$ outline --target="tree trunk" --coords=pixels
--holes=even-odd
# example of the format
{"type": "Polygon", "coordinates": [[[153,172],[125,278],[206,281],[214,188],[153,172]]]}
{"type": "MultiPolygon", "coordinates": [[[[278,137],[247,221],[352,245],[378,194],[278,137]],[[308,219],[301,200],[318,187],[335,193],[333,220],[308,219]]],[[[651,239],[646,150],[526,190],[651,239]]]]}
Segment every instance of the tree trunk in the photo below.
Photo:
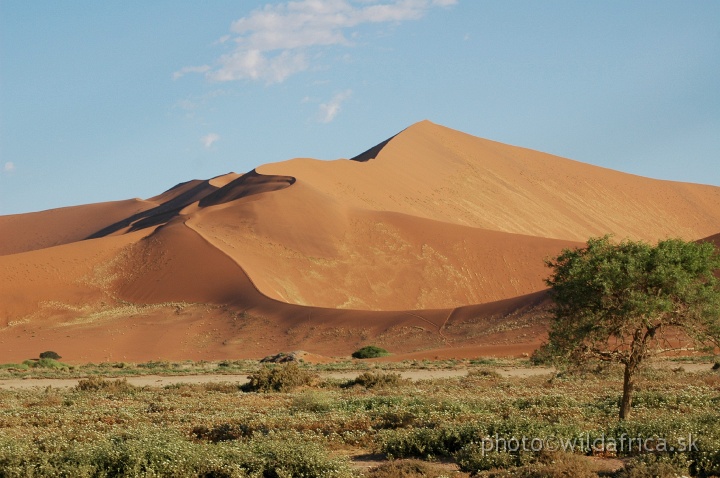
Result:
{"type": "Polygon", "coordinates": [[[630,364],[626,364],[624,372],[623,393],[621,403],[619,416],[620,420],[626,419],[630,416],[632,401],[632,395],[634,387],[633,377],[632,377],[635,367],[630,364]]]}

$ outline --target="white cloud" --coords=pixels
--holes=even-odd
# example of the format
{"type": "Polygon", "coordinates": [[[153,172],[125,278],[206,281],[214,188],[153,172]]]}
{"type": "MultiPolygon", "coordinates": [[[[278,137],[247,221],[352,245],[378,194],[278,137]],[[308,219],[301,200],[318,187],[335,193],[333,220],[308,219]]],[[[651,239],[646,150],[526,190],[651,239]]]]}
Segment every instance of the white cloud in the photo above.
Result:
{"type": "MultiPolygon", "coordinates": [[[[225,35],[219,40],[219,44],[234,43],[233,50],[217,59],[215,68],[207,65],[185,67],[173,74],[175,80],[188,73],[204,73],[208,79],[216,81],[251,80],[264,81],[268,83],[280,83],[292,75],[308,69],[309,65],[307,50],[311,48],[352,45],[346,36],[346,30],[365,24],[394,23],[420,19],[430,8],[456,5],[456,0],[315,0],[302,0],[276,4],[268,4],[231,23],[231,35],[225,35]]],[[[354,32],[350,32],[351,39],[354,32]]]]}
{"type": "Polygon", "coordinates": [[[5,162],[2,169],[3,169],[4,172],[11,172],[15,171],[16,168],[14,163],[9,161],[10,162],[5,162]]]}
{"type": "Polygon", "coordinates": [[[202,66],[196,66],[184,67],[177,71],[173,73],[173,79],[176,80],[188,73],[204,73],[212,69],[207,64],[202,66]]]}
{"type": "Polygon", "coordinates": [[[203,143],[204,147],[209,149],[212,145],[220,139],[219,135],[215,133],[209,133],[201,138],[201,142],[203,143]]]}
{"type": "Polygon", "coordinates": [[[352,93],[351,89],[337,94],[327,103],[323,103],[319,105],[319,110],[320,116],[319,121],[323,123],[328,123],[332,122],[340,111],[342,103],[350,97],[352,93]]]}
{"type": "Polygon", "coordinates": [[[269,83],[280,83],[293,74],[307,69],[307,63],[303,54],[298,52],[294,54],[289,51],[285,51],[273,57],[268,57],[258,50],[246,50],[238,49],[231,54],[222,56],[219,61],[221,66],[216,70],[208,73],[207,78],[216,81],[227,81],[247,79],[254,80],[264,79],[269,83]]]}

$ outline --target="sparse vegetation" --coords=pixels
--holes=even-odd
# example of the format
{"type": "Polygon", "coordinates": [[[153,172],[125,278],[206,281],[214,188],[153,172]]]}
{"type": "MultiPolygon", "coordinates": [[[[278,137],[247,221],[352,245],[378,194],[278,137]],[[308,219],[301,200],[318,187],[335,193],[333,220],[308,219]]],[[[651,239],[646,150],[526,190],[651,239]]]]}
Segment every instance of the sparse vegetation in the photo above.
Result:
{"type": "Polygon", "coordinates": [[[125,392],[135,388],[128,383],[126,379],[107,380],[101,377],[90,377],[79,381],[76,388],[80,391],[99,391],[99,390],[118,393],[119,392],[125,392]]]}
{"type": "Polygon", "coordinates": [[[720,410],[720,376],[709,368],[697,373],[650,369],[640,372],[633,417],[620,422],[616,419],[621,397],[622,370],[618,367],[591,373],[499,378],[492,365],[471,366],[467,376],[417,381],[402,380],[393,368],[366,370],[359,383],[317,380],[317,367],[293,364],[256,367],[257,390],[275,393],[244,393],[230,383],[177,384],[164,387],[132,387],[124,380],[91,376],[80,381],[76,387],[0,390],[3,409],[0,418],[0,476],[181,476],[281,477],[290,476],[348,477],[422,476],[547,477],[552,476],[595,477],[608,458],[616,468],[628,463],[624,471],[606,468],[601,476],[631,477],[684,475],[706,477],[720,474],[720,410]],[[564,450],[483,450],[483,440],[509,440],[513,437],[552,439],[567,445],[564,450]],[[622,437],[650,439],[650,452],[627,447],[614,451],[594,440],[618,440],[622,437]],[[394,460],[371,468],[352,465],[351,455],[372,455],[379,461],[384,455],[394,460]],[[659,438],[673,445],[693,436],[694,449],[658,450],[659,438]],[[290,380],[299,374],[311,380],[290,380]]]}
{"type": "Polygon", "coordinates": [[[390,355],[388,351],[380,347],[372,345],[368,345],[352,353],[352,357],[358,359],[365,359],[382,357],[390,355]]]}

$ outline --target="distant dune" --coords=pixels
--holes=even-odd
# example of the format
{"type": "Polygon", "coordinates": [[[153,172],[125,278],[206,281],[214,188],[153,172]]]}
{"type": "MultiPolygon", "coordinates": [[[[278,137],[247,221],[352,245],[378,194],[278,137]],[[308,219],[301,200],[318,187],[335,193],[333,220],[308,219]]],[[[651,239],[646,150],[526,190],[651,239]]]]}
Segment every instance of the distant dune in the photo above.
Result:
{"type": "Polygon", "coordinates": [[[324,355],[343,356],[371,342],[408,357],[497,354],[516,354],[531,351],[543,339],[547,314],[544,259],[582,243],[589,237],[606,234],[650,241],[669,237],[720,242],[720,187],[648,179],[470,136],[423,120],[350,160],[295,159],[261,166],[245,174],[230,173],[212,179],[188,181],[148,200],[130,200],[0,217],[0,361],[23,360],[51,348],[70,361],[241,358],[299,349],[324,355]]]}

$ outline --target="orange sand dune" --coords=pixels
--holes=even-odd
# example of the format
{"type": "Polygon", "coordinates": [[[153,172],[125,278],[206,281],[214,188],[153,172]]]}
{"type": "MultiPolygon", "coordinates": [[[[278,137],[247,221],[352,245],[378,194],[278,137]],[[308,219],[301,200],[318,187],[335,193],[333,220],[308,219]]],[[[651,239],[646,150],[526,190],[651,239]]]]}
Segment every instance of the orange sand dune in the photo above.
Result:
{"type": "Polygon", "coordinates": [[[578,243],[490,231],[389,212],[378,212],[346,207],[299,181],[291,187],[251,201],[237,201],[224,208],[210,208],[193,215],[188,224],[242,266],[263,294],[285,302],[334,308],[376,310],[444,308],[511,298],[543,289],[547,272],[542,260],[578,243]]]}
{"type": "Polygon", "coordinates": [[[720,187],[654,180],[585,164],[539,152],[485,140],[424,121],[410,127],[389,140],[373,159],[366,162],[339,160],[330,162],[307,159],[297,159],[257,167],[258,173],[290,175],[313,186],[346,205],[365,209],[401,212],[406,214],[485,229],[584,242],[588,237],[613,233],[622,238],[627,237],[652,241],[669,236],[696,239],[716,233],[720,218],[720,187]]]}
{"type": "Polygon", "coordinates": [[[542,305],[542,295],[517,298],[496,303],[442,310],[365,312],[293,305],[271,299],[258,292],[239,265],[179,219],[143,238],[141,233],[111,237],[0,258],[0,265],[14,268],[16,273],[8,276],[0,291],[0,302],[31,305],[42,298],[41,307],[1,311],[10,319],[0,333],[0,361],[15,361],[34,356],[46,349],[59,350],[66,361],[75,362],[104,360],[197,359],[259,357],[277,350],[303,349],[326,355],[346,355],[371,340],[399,352],[408,352],[433,346],[447,347],[456,344],[517,344],[501,324],[506,316],[516,321],[542,305]],[[21,297],[23,286],[27,287],[28,278],[19,272],[28,270],[37,286],[33,295],[21,297]]]}
{"type": "Polygon", "coordinates": [[[94,204],[57,209],[27,214],[0,216],[0,256],[41,249],[83,240],[97,231],[117,221],[155,206],[151,201],[131,200],[94,204]]]}
{"type": "Polygon", "coordinates": [[[99,240],[83,241],[29,252],[0,256],[0,325],[12,329],[16,325],[36,323],[40,320],[53,325],[66,320],[73,320],[94,314],[105,304],[114,302],[116,274],[116,263],[123,261],[126,248],[137,241],[145,232],[99,240]]]}
{"type": "Polygon", "coordinates": [[[532,350],[544,337],[549,304],[544,288],[544,259],[591,236],[607,233],[652,241],[668,236],[717,241],[720,221],[720,188],[647,179],[466,135],[422,121],[350,160],[322,161],[299,159],[262,166],[243,175],[232,173],[207,180],[188,181],[146,201],[137,200],[84,206],[0,218],[0,361],[26,359],[51,348],[69,361],[250,358],[299,349],[328,356],[345,356],[360,346],[373,342],[407,358],[466,356],[474,354],[515,355],[532,350]]]}

